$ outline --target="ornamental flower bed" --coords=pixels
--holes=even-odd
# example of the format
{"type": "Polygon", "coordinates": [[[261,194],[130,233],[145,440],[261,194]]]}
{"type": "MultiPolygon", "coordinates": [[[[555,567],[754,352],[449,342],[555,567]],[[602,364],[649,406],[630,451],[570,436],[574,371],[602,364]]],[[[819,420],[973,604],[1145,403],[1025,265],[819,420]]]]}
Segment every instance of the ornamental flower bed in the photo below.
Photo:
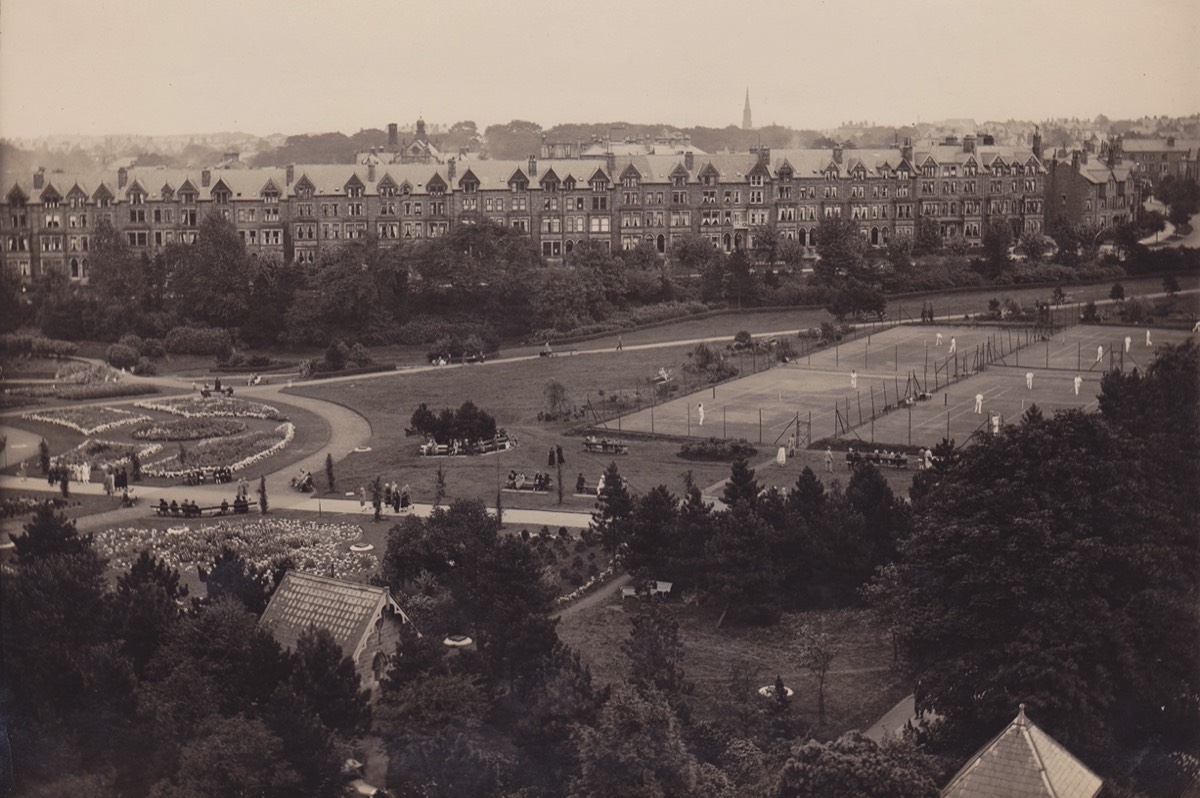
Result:
{"type": "Polygon", "coordinates": [[[361,530],[357,525],[318,523],[313,521],[265,518],[258,521],[243,523],[225,521],[181,530],[129,527],[113,528],[95,534],[97,552],[109,559],[109,565],[121,571],[128,570],[144,548],[165,561],[170,567],[195,572],[197,566],[210,567],[222,550],[227,547],[263,570],[287,559],[296,569],[338,577],[348,576],[377,568],[378,560],[374,554],[349,552],[348,546],[361,538],[361,530]]]}
{"type": "Polygon", "coordinates": [[[97,406],[74,408],[63,408],[25,413],[23,419],[48,423],[63,426],[89,436],[131,424],[149,421],[151,417],[120,409],[97,406]]]}
{"type": "Polygon", "coordinates": [[[185,397],[143,401],[135,403],[136,407],[164,412],[189,418],[258,418],[283,421],[287,419],[275,408],[265,404],[229,397],[185,397]]]}
{"type": "Polygon", "coordinates": [[[181,441],[232,436],[244,432],[247,426],[244,422],[228,419],[185,418],[177,420],[152,423],[138,428],[132,431],[132,437],[139,440],[164,441],[181,441]]]}
{"type": "Polygon", "coordinates": [[[135,451],[143,462],[163,449],[162,444],[144,444],[125,443],[92,438],[90,438],[63,455],[60,459],[67,464],[86,462],[94,469],[101,469],[105,467],[128,465],[130,456],[135,451]]]}
{"type": "Polygon", "coordinates": [[[186,450],[186,460],[181,462],[178,453],[143,467],[143,473],[149,476],[171,478],[180,477],[193,470],[223,466],[238,471],[268,458],[289,445],[295,436],[295,426],[287,421],[268,431],[254,431],[228,437],[203,440],[193,448],[186,450]]]}

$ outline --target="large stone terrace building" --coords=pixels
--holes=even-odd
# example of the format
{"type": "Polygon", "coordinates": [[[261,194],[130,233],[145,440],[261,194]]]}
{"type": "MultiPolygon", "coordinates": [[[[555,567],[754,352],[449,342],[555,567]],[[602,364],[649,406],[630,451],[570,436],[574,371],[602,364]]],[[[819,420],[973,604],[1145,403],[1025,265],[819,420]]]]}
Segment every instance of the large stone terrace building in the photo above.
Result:
{"type": "Polygon", "coordinates": [[[991,137],[971,135],[924,145],[901,144],[877,150],[756,148],[748,153],[607,154],[602,158],[495,160],[463,158],[421,159],[408,152],[364,154],[355,164],[246,168],[234,157],[221,169],[121,168],[112,173],[5,175],[0,186],[0,261],[27,280],[53,269],[86,281],[90,240],[100,219],[109,220],[135,252],[152,255],[173,242],[190,242],[203,215],[218,212],[235,224],[252,255],[312,264],[346,240],[371,235],[387,243],[443,236],[454,226],[487,219],[527,232],[543,256],[554,263],[588,240],[617,251],[647,244],[662,254],[681,236],[697,233],[725,252],[752,246],[755,232],[768,227],[814,251],[815,232],[822,217],[852,218],[869,244],[881,248],[895,235],[912,235],[918,219],[932,218],[945,240],[978,246],[988,221],[1001,220],[1016,234],[1042,230],[1045,170],[1040,159],[1040,140],[1030,148],[995,145],[991,137]]]}

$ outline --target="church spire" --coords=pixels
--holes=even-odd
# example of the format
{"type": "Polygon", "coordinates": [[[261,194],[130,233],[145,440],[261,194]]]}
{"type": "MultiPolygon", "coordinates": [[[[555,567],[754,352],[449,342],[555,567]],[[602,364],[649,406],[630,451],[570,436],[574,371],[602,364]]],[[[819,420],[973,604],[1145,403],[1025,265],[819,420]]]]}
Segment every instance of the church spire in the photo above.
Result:
{"type": "Polygon", "coordinates": [[[742,127],[745,131],[753,128],[748,86],[746,92],[744,109],[743,114],[742,127]]]}

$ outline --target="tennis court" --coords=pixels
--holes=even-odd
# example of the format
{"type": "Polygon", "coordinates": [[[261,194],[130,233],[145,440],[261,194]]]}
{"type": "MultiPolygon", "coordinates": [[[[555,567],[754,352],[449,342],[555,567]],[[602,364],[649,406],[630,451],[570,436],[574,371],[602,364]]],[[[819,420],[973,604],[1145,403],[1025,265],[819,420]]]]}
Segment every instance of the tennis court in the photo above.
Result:
{"type": "Polygon", "coordinates": [[[799,445],[833,436],[867,446],[930,446],[947,435],[961,442],[988,423],[994,411],[1004,424],[1014,420],[1034,401],[1047,412],[1072,407],[1095,408],[1101,375],[1110,368],[1144,368],[1152,359],[1155,346],[1185,340],[1187,332],[1153,329],[1151,346],[1145,346],[1146,328],[1075,326],[1045,338],[1031,329],[937,325],[903,325],[842,345],[821,350],[799,360],[641,410],[608,423],[608,428],[692,437],[744,438],[764,446],[781,445],[799,428],[799,445]],[[1082,379],[1078,396],[1073,391],[1076,374],[1082,379]],[[1033,388],[1027,388],[1026,373],[1033,372],[1033,388]],[[976,413],[976,394],[982,394],[980,412],[976,413]],[[907,397],[927,396],[906,404],[907,397]]]}

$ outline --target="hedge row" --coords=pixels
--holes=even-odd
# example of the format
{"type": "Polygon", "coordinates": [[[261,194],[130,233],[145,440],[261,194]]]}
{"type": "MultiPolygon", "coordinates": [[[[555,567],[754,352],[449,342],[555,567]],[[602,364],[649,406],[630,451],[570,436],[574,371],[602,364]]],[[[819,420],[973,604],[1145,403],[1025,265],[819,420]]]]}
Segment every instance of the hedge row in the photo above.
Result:
{"type": "Polygon", "coordinates": [[[13,355],[26,355],[37,357],[59,358],[73,356],[79,348],[72,342],[40,336],[17,334],[5,334],[0,336],[0,354],[13,355]]]}
{"type": "Polygon", "coordinates": [[[226,359],[232,351],[232,339],[228,330],[215,328],[190,327],[185,326],[172,328],[166,335],[165,346],[166,351],[177,354],[210,355],[226,359]]]}

